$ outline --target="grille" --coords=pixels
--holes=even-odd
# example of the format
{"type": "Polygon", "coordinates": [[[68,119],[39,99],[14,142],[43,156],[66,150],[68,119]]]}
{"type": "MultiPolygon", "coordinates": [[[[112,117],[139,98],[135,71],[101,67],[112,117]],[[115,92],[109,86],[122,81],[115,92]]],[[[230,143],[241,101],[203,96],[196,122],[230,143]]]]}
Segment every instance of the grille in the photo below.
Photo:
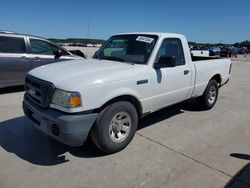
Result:
{"type": "Polygon", "coordinates": [[[26,95],[34,102],[40,106],[45,108],[49,107],[50,102],[55,89],[52,83],[47,82],[36,78],[29,75],[27,75],[25,79],[25,85],[26,95]]]}

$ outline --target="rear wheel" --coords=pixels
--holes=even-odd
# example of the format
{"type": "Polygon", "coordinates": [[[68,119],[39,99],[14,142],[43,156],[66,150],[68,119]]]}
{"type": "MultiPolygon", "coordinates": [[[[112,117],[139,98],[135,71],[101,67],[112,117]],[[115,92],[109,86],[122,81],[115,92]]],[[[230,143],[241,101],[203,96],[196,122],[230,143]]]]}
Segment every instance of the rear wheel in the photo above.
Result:
{"type": "Polygon", "coordinates": [[[216,80],[210,80],[202,96],[198,98],[199,101],[203,108],[207,110],[212,108],[215,104],[217,100],[218,96],[218,92],[219,92],[218,88],[218,84],[216,80]]]}
{"type": "Polygon", "coordinates": [[[125,148],[132,140],[137,129],[138,119],[137,112],[134,106],[129,102],[125,101],[121,101],[112,104],[107,107],[101,111],[97,120],[91,132],[91,137],[95,145],[102,150],[107,153],[113,153],[121,150],[125,148]]]}

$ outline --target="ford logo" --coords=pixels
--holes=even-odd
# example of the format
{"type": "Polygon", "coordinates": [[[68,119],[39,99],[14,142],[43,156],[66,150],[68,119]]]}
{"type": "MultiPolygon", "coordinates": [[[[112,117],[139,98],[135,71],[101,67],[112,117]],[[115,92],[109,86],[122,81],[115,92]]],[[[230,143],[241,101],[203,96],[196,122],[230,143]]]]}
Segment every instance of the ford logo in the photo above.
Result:
{"type": "Polygon", "coordinates": [[[34,95],[36,94],[36,91],[32,88],[28,88],[28,90],[27,90],[29,94],[34,95]]]}

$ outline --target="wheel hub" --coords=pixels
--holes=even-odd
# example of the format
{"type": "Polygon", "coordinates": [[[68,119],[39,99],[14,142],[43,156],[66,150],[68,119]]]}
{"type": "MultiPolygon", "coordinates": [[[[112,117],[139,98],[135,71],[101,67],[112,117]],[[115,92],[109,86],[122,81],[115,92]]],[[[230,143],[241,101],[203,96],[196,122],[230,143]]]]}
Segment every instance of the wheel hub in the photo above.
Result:
{"type": "Polygon", "coordinates": [[[209,90],[208,97],[208,101],[211,105],[212,104],[215,102],[216,96],[216,89],[213,85],[209,90]]]}
{"type": "Polygon", "coordinates": [[[110,139],[114,142],[121,142],[126,139],[130,131],[132,122],[131,119],[130,115],[126,112],[122,111],[123,112],[118,112],[118,113],[114,115],[111,121],[109,128],[109,133],[110,139]]]}
{"type": "Polygon", "coordinates": [[[122,129],[122,121],[120,120],[116,120],[114,123],[113,130],[117,133],[121,131],[122,129]]]}

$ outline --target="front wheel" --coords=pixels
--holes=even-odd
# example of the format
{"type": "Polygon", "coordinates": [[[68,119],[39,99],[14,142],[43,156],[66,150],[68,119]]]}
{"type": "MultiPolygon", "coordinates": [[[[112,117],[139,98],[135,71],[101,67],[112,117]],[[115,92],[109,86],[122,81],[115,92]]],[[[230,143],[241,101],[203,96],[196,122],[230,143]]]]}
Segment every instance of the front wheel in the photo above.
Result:
{"type": "Polygon", "coordinates": [[[121,150],[127,146],[132,140],[137,129],[138,119],[137,112],[134,106],[130,102],[124,101],[119,101],[121,102],[116,102],[110,105],[101,111],[97,120],[91,132],[91,137],[95,145],[102,150],[107,153],[112,153],[117,152],[121,150]]]}
{"type": "Polygon", "coordinates": [[[198,99],[200,103],[203,108],[203,109],[208,110],[212,108],[215,104],[217,100],[218,96],[218,92],[219,92],[218,88],[218,84],[216,80],[210,80],[202,96],[198,98],[198,99]]]}

